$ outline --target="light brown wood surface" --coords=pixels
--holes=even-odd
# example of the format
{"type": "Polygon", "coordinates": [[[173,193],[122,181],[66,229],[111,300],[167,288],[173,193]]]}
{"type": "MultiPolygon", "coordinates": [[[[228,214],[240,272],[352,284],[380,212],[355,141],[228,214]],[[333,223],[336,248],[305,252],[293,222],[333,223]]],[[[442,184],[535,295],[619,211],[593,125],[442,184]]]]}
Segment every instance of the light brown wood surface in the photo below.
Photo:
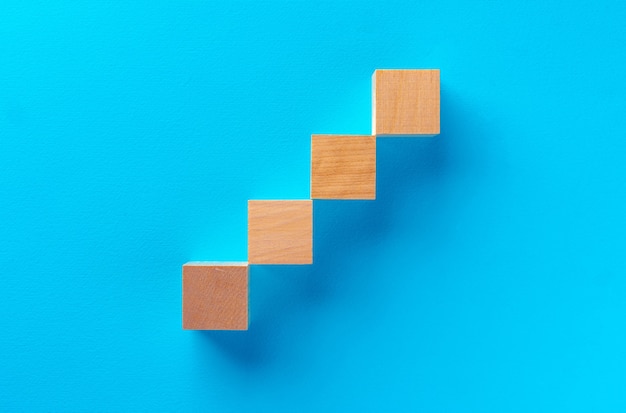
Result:
{"type": "Polygon", "coordinates": [[[183,329],[204,330],[248,330],[248,263],[199,263],[188,263],[183,266],[183,329]]]}
{"type": "Polygon", "coordinates": [[[311,198],[316,199],[375,199],[376,195],[376,137],[369,135],[312,135],[311,144],[311,198]]]}
{"type": "Polygon", "coordinates": [[[248,205],[248,260],[250,264],[312,264],[312,200],[263,201],[259,200],[249,200],[248,205]]]}
{"type": "Polygon", "coordinates": [[[440,71],[436,68],[426,70],[376,70],[373,75],[372,83],[373,95],[372,125],[373,135],[380,136],[432,136],[440,133],[440,71]]]}

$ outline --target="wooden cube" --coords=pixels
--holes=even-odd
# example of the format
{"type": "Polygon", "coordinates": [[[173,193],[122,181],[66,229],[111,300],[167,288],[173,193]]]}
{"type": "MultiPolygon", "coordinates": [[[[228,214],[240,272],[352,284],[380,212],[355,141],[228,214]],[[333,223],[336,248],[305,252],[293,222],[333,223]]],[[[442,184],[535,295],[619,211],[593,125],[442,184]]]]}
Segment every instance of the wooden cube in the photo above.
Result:
{"type": "Polygon", "coordinates": [[[372,124],[373,135],[380,136],[432,136],[440,133],[440,72],[437,68],[433,70],[376,70],[373,75],[372,124]]]}
{"type": "Polygon", "coordinates": [[[183,265],[183,329],[192,330],[248,330],[248,263],[214,263],[192,262],[183,265]]]}
{"type": "Polygon", "coordinates": [[[375,199],[376,195],[376,137],[368,135],[312,135],[311,148],[311,198],[316,199],[375,199]]]}
{"type": "Polygon", "coordinates": [[[248,204],[248,259],[250,264],[312,264],[312,200],[265,201],[251,200],[248,204]]]}

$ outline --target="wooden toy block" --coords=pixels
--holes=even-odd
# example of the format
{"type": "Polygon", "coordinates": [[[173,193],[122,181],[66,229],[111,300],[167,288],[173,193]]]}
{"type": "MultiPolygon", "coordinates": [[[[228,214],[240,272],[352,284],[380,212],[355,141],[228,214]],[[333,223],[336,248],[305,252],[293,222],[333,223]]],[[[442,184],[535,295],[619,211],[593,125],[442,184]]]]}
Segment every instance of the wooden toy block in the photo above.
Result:
{"type": "Polygon", "coordinates": [[[248,263],[214,263],[192,262],[184,265],[182,274],[183,280],[183,329],[190,330],[248,330],[248,263]]]}
{"type": "Polygon", "coordinates": [[[316,199],[376,199],[376,136],[364,135],[312,135],[311,146],[311,198],[316,199]]]}
{"type": "Polygon", "coordinates": [[[432,70],[376,70],[373,75],[372,90],[372,134],[378,136],[432,136],[440,133],[440,72],[437,68],[432,70]]]}
{"type": "Polygon", "coordinates": [[[306,200],[266,201],[252,200],[248,202],[248,259],[250,264],[312,264],[312,200],[306,200]]]}

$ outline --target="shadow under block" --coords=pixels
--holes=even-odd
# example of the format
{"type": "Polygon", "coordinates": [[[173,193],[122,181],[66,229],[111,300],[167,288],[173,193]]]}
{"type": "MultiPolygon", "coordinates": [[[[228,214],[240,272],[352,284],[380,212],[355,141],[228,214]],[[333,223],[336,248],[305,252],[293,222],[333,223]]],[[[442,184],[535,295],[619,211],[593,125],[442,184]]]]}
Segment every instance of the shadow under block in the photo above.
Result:
{"type": "Polygon", "coordinates": [[[248,330],[248,263],[211,263],[193,262],[183,265],[183,329],[190,330],[248,330]]]}
{"type": "Polygon", "coordinates": [[[436,69],[428,70],[376,70],[373,75],[372,84],[372,134],[378,136],[432,136],[440,133],[440,71],[436,69]]]}
{"type": "Polygon", "coordinates": [[[372,200],[376,198],[376,137],[367,135],[312,135],[311,146],[311,199],[368,199],[372,200]]]}
{"type": "Polygon", "coordinates": [[[248,205],[248,260],[250,264],[312,264],[312,209],[312,200],[263,201],[259,200],[249,200],[248,205]]]}

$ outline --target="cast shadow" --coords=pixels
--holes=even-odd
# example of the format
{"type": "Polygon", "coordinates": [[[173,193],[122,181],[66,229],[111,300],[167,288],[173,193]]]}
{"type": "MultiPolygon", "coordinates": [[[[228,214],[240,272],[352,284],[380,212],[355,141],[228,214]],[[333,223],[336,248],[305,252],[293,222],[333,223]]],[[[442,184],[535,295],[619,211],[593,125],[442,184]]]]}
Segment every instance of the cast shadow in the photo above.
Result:
{"type": "MultiPolygon", "coordinates": [[[[484,156],[477,138],[481,133],[477,115],[453,92],[443,86],[441,96],[441,134],[433,138],[378,138],[377,143],[377,199],[373,201],[314,201],[314,264],[309,266],[250,266],[251,320],[248,332],[207,331],[198,333],[205,344],[215,347],[243,370],[250,372],[262,370],[277,363],[286,363],[293,367],[306,358],[291,345],[309,334],[309,324],[320,307],[347,300],[362,300],[355,305],[367,305],[367,297],[346,294],[354,283],[373,283],[362,273],[341,270],[347,261],[363,259],[363,250],[386,242],[391,226],[401,224],[395,207],[408,199],[423,197],[429,199],[429,207],[416,212],[417,223],[436,228],[446,222],[446,216],[437,205],[446,202],[446,183],[460,174],[473,173],[480,167],[484,156]],[[254,287],[265,285],[266,297],[254,297],[254,287]]],[[[400,274],[386,274],[390,282],[400,274]]],[[[415,237],[427,237],[428,233],[417,233],[415,237]]]]}

